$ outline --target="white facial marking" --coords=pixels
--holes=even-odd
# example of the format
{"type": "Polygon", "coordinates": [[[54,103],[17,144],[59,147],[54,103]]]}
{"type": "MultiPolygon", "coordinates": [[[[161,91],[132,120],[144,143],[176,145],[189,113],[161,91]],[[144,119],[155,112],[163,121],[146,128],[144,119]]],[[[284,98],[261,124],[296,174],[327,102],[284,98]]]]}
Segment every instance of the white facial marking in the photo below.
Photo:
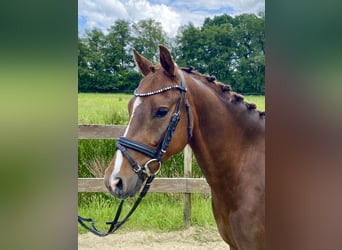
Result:
{"type": "Polygon", "coordinates": [[[115,163],[114,168],[112,175],[112,176],[116,177],[118,173],[120,170],[122,164],[123,158],[122,152],[119,150],[117,150],[116,155],[115,163]]]}
{"type": "Polygon", "coordinates": [[[133,107],[132,114],[129,121],[128,125],[123,136],[125,137],[127,134],[128,133],[130,124],[132,120],[137,107],[141,104],[141,98],[139,97],[137,97],[134,102],[133,107]]]}
{"type": "MultiPolygon", "coordinates": [[[[113,171],[111,175],[110,181],[111,185],[116,182],[115,179],[120,171],[123,160],[123,156],[121,151],[117,149],[116,153],[116,157],[114,162],[115,162],[113,171]]],[[[125,137],[127,134],[129,130],[129,127],[135,112],[137,107],[141,104],[141,98],[139,97],[137,97],[134,102],[133,107],[132,114],[130,118],[130,120],[123,136],[125,137]]]]}
{"type": "Polygon", "coordinates": [[[110,183],[112,186],[112,183],[115,179],[121,168],[122,163],[123,159],[122,151],[118,150],[116,152],[116,157],[114,162],[115,162],[113,171],[112,172],[110,179],[110,183]]]}

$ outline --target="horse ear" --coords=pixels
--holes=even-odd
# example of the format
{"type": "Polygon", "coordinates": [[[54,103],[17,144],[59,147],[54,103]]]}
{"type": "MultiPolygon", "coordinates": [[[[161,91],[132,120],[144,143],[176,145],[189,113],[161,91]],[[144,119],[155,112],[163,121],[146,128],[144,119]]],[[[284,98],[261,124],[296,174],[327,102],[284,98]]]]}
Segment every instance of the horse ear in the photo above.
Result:
{"type": "Polygon", "coordinates": [[[133,48],[133,52],[134,58],[136,65],[142,74],[144,76],[145,76],[151,72],[151,69],[153,65],[153,63],[151,62],[143,56],[141,55],[133,48]]]}
{"type": "Polygon", "coordinates": [[[171,77],[175,76],[175,63],[174,63],[171,55],[168,49],[162,45],[159,45],[160,57],[160,62],[163,68],[168,74],[171,77]]]}

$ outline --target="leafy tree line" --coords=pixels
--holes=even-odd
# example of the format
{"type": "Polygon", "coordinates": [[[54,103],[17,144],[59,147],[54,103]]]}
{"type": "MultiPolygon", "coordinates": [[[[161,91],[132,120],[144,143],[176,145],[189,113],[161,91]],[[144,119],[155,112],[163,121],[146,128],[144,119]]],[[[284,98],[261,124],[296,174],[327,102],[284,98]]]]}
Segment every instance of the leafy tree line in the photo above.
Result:
{"type": "Polygon", "coordinates": [[[180,28],[176,37],[172,39],[167,36],[160,23],[152,19],[143,20],[132,24],[123,20],[118,20],[108,30],[107,35],[97,28],[86,31],[85,37],[78,37],[78,84],[79,92],[132,92],[141,80],[141,76],[135,69],[131,48],[135,48],[140,53],[157,64],[158,58],[157,44],[164,44],[169,48],[175,60],[179,66],[192,66],[203,74],[215,75],[219,81],[230,84],[234,90],[241,93],[260,94],[265,94],[265,73],[264,26],[265,20],[264,15],[244,14],[234,17],[225,14],[206,19],[201,27],[196,27],[191,23],[180,28]]]}

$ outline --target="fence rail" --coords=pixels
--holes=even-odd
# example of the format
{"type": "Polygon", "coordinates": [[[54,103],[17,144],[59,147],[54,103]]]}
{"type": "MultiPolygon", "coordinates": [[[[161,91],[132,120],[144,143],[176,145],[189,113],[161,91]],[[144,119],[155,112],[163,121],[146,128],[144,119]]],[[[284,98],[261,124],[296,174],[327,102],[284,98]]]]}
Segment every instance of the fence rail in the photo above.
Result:
{"type": "Polygon", "coordinates": [[[81,124],[83,125],[78,125],[78,138],[81,139],[117,139],[124,134],[124,132],[127,126],[123,125],[85,125],[81,124]]]}
{"type": "MultiPolygon", "coordinates": [[[[183,164],[184,168],[184,178],[155,178],[151,185],[150,192],[184,193],[184,207],[183,214],[184,212],[183,220],[185,225],[189,225],[191,216],[191,193],[210,193],[210,189],[205,179],[203,178],[191,178],[192,160],[192,149],[187,145],[184,150],[184,160],[183,164]]],[[[127,126],[121,125],[82,125],[78,125],[78,139],[118,139],[124,132],[127,126]]],[[[78,178],[78,192],[107,192],[103,182],[103,178],[78,178]]]]}
{"type": "MultiPolygon", "coordinates": [[[[205,179],[203,178],[155,178],[150,187],[149,192],[154,192],[161,193],[165,192],[172,193],[210,193],[210,189],[205,179]]],[[[78,192],[107,192],[107,191],[104,185],[103,178],[78,178],[78,192]]]]}

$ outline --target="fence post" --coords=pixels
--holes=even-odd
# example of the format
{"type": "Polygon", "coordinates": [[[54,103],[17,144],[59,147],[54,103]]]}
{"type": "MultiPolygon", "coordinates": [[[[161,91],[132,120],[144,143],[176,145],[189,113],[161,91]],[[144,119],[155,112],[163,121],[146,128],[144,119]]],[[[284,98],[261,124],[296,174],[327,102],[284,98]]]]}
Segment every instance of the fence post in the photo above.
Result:
{"type": "MultiPolygon", "coordinates": [[[[190,178],[192,174],[192,150],[190,146],[188,145],[186,145],[184,149],[184,177],[186,178],[190,178]]],[[[190,226],[191,218],[191,193],[185,193],[184,196],[184,203],[183,218],[183,222],[185,227],[189,227],[190,226]]]]}

